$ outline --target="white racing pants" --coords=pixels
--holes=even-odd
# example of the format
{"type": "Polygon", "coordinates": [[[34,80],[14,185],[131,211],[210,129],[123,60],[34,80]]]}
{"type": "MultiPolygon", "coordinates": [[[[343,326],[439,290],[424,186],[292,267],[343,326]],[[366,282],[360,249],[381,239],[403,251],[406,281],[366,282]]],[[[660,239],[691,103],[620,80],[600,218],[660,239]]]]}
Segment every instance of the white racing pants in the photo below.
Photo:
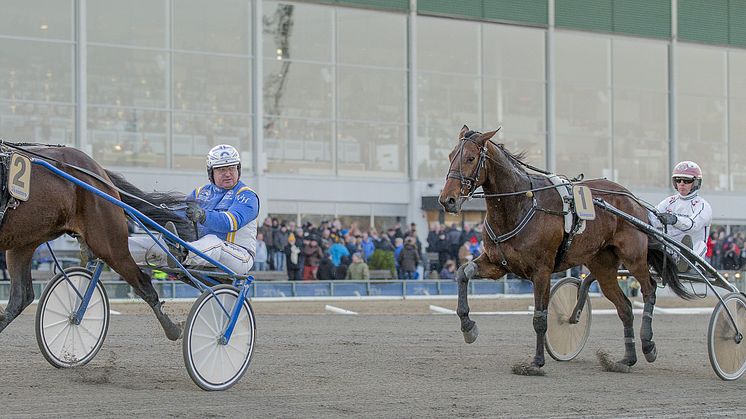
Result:
{"type": "MultiPolygon", "coordinates": [[[[207,235],[196,241],[188,243],[207,256],[221,263],[239,275],[247,275],[255,260],[246,249],[233,243],[223,241],[214,235],[207,235]]],[[[138,265],[159,266],[166,266],[168,258],[166,252],[147,235],[129,237],[129,249],[133,258],[138,265]]],[[[211,264],[196,254],[190,251],[186,259],[182,264],[187,267],[211,267],[211,264]]],[[[160,243],[166,246],[160,235],[156,235],[159,239],[160,243]]]]}

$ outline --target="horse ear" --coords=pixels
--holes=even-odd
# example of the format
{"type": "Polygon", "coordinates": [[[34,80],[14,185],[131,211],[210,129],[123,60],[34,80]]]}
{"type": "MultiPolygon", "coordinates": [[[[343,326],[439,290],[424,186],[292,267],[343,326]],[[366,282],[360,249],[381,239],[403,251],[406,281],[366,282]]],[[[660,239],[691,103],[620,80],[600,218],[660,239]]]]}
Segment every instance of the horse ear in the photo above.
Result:
{"type": "Polygon", "coordinates": [[[498,129],[491,131],[485,133],[480,136],[480,141],[485,142],[491,139],[500,129],[499,127],[498,129]]]}
{"type": "Polygon", "coordinates": [[[469,129],[467,125],[463,125],[462,129],[461,129],[459,134],[458,137],[459,140],[463,138],[464,138],[465,134],[469,131],[469,129]]]}

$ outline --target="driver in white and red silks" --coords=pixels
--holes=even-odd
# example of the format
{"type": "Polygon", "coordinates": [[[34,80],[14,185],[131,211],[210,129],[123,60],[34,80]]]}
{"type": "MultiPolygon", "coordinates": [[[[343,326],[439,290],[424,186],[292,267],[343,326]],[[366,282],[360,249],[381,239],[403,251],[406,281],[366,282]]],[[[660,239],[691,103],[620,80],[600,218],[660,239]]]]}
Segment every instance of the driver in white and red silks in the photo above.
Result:
{"type": "Polygon", "coordinates": [[[658,218],[664,225],[668,225],[668,235],[685,245],[693,249],[694,253],[704,258],[707,248],[706,243],[712,218],[712,210],[710,204],[703,198],[698,193],[702,183],[702,171],[696,163],[691,161],[683,161],[675,165],[671,176],[672,184],[677,193],[661,201],[657,206],[658,218]]]}

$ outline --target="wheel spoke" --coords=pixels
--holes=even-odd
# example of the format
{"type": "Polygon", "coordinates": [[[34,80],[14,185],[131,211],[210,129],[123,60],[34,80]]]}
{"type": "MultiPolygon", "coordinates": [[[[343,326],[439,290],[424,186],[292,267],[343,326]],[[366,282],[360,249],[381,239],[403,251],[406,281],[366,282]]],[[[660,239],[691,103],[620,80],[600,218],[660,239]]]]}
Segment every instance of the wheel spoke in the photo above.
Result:
{"type": "MultiPolygon", "coordinates": [[[[209,348],[216,346],[217,343],[213,340],[214,341],[209,341],[201,346],[200,347],[196,347],[192,346],[192,353],[195,354],[199,353],[209,348]]],[[[194,341],[191,342],[194,343],[194,341]]]]}
{"type": "Polygon", "coordinates": [[[43,329],[47,330],[48,329],[58,326],[62,324],[69,323],[69,319],[65,318],[64,319],[57,321],[53,323],[46,323],[43,325],[43,329]]]}

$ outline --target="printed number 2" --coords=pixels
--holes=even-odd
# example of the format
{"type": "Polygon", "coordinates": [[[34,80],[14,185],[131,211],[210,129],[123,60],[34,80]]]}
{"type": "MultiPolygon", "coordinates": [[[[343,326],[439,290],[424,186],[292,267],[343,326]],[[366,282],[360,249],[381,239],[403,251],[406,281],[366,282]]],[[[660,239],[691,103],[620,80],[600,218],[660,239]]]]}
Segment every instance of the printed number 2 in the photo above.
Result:
{"type": "Polygon", "coordinates": [[[26,161],[20,158],[15,160],[15,166],[20,166],[19,170],[16,173],[12,180],[13,184],[21,188],[25,188],[25,183],[21,179],[24,175],[27,168],[26,161]]]}

